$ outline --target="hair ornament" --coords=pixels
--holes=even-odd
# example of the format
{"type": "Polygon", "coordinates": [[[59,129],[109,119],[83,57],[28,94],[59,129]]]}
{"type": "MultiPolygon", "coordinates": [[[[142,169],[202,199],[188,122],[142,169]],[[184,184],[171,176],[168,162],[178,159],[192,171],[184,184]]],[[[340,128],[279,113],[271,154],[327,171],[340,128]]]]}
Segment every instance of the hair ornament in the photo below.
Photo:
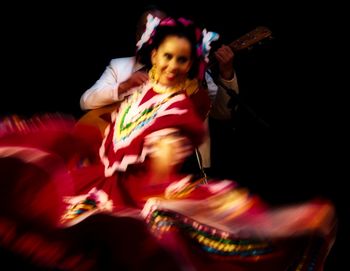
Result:
{"type": "Polygon", "coordinates": [[[200,52],[202,55],[206,63],[210,62],[209,61],[209,58],[208,58],[211,47],[210,43],[219,39],[219,35],[218,33],[209,31],[208,33],[206,29],[203,29],[202,34],[202,44],[200,47],[202,48],[198,49],[202,52],[200,52]]]}
{"type": "Polygon", "coordinates": [[[148,13],[147,18],[146,28],[140,39],[137,43],[136,45],[138,51],[143,45],[143,44],[149,41],[154,30],[159,24],[161,20],[157,17],[152,16],[154,15],[149,14],[148,13]]]}
{"type": "Polygon", "coordinates": [[[173,18],[169,17],[167,17],[161,20],[159,25],[164,26],[176,26],[176,22],[173,18]]]}
{"type": "Polygon", "coordinates": [[[187,27],[188,26],[194,23],[190,20],[182,17],[178,19],[178,22],[182,23],[183,25],[187,27]]]}

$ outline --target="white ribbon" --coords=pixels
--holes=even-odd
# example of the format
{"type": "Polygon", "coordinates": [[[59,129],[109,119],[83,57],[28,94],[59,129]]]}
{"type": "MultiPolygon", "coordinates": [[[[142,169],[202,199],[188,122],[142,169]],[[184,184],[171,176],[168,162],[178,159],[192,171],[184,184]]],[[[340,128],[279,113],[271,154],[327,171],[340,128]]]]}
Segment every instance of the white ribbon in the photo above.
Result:
{"type": "Polygon", "coordinates": [[[159,25],[160,21],[161,20],[157,17],[154,17],[150,14],[147,15],[147,20],[145,32],[142,34],[141,38],[137,43],[136,45],[138,50],[142,47],[144,43],[148,42],[154,29],[159,25]]]}

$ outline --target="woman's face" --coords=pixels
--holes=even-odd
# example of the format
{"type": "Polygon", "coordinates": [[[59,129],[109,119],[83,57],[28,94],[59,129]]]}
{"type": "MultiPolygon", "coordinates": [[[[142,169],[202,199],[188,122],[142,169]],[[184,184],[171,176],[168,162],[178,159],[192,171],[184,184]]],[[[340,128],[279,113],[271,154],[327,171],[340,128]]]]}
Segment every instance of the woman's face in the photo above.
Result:
{"type": "Polygon", "coordinates": [[[171,87],[179,84],[183,82],[187,79],[187,75],[190,69],[192,64],[191,55],[191,44],[186,38],[174,36],[170,36],[165,38],[165,39],[159,47],[152,52],[152,63],[155,68],[155,73],[159,83],[165,86],[171,87]]]}

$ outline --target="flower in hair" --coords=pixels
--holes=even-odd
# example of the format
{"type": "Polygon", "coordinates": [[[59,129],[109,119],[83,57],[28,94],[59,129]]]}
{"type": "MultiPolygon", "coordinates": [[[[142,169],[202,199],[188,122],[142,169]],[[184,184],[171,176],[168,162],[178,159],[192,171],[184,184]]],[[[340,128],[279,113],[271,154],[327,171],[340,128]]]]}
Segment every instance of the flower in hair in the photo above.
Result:
{"type": "Polygon", "coordinates": [[[160,19],[157,17],[152,16],[154,15],[148,14],[147,16],[147,20],[145,32],[142,34],[141,39],[137,42],[136,46],[138,51],[143,45],[143,44],[149,41],[154,30],[159,24],[160,23],[160,19]]]}
{"type": "Polygon", "coordinates": [[[174,26],[176,25],[176,21],[172,18],[171,17],[167,17],[165,18],[160,21],[160,25],[165,26],[174,26]]]}
{"type": "Polygon", "coordinates": [[[206,28],[205,30],[204,28],[202,34],[203,36],[202,41],[201,52],[204,58],[205,62],[209,63],[209,58],[208,58],[211,47],[210,43],[219,39],[219,34],[214,32],[207,32],[206,28]]]}
{"type": "Polygon", "coordinates": [[[177,20],[185,26],[188,26],[194,23],[190,20],[182,17],[177,20]]]}

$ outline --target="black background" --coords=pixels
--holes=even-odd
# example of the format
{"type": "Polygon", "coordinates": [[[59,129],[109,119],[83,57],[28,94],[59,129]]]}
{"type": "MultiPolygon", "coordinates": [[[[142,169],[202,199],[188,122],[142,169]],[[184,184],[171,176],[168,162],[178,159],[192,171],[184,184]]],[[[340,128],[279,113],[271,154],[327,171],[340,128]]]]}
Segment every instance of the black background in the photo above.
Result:
{"type": "Polygon", "coordinates": [[[329,261],[331,271],[340,268],[342,250],[350,241],[348,232],[350,211],[347,206],[345,184],[350,178],[345,170],[347,151],[345,130],[348,123],[346,117],[345,86],[340,84],[342,74],[337,70],[343,58],[343,46],[344,33],[340,6],[316,3],[307,6],[301,1],[280,1],[276,3],[261,1],[245,3],[244,1],[216,0],[209,4],[197,1],[190,3],[196,7],[188,7],[188,1],[135,1],[127,3],[119,1],[74,4],[60,1],[43,4],[14,3],[2,8],[2,36],[2,73],[0,99],[0,117],[15,113],[29,118],[35,113],[56,112],[72,114],[78,118],[83,115],[79,105],[80,97],[99,77],[112,58],[133,55],[135,24],[144,7],[150,4],[156,4],[171,15],[191,17],[208,29],[219,32],[227,44],[261,24],[272,31],[273,38],[249,50],[236,54],[235,65],[241,90],[241,97],[257,114],[269,124],[268,132],[246,116],[247,137],[241,143],[242,159],[249,173],[241,180],[253,189],[259,191],[268,201],[285,203],[302,200],[317,196],[330,198],[336,205],[339,215],[339,237],[329,261]]]}

